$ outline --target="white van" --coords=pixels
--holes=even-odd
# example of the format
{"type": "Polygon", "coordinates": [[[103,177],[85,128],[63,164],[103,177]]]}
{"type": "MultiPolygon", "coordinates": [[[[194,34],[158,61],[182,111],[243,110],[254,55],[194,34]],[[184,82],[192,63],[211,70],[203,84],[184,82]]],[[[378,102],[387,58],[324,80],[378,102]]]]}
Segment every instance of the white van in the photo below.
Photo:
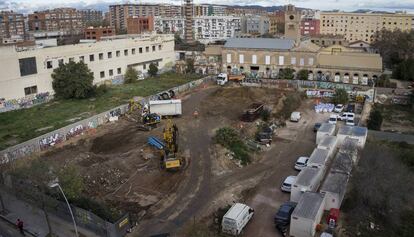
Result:
{"type": "Polygon", "coordinates": [[[236,203],[229,209],[223,217],[222,222],[222,232],[232,235],[239,235],[243,229],[252,217],[254,213],[254,210],[248,206],[244,204],[240,203],[236,203]]]}
{"type": "Polygon", "coordinates": [[[301,113],[299,112],[292,112],[291,114],[290,121],[295,122],[299,122],[299,121],[301,118],[301,113]]]}

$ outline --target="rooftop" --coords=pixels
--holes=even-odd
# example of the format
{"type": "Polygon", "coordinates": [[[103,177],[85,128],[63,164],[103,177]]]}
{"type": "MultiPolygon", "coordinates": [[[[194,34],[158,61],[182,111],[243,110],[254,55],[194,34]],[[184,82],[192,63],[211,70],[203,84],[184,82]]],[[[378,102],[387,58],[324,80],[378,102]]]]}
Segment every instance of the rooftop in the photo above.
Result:
{"type": "Polygon", "coordinates": [[[224,217],[231,219],[237,219],[237,216],[240,215],[242,210],[246,208],[248,208],[248,206],[244,204],[238,203],[236,203],[228,210],[224,217]]]}
{"type": "Polygon", "coordinates": [[[317,214],[321,207],[321,205],[324,205],[324,195],[320,193],[309,192],[305,192],[300,199],[292,214],[292,216],[304,218],[309,219],[315,219],[317,214]]]}
{"type": "Polygon", "coordinates": [[[337,137],[335,136],[325,136],[318,145],[318,147],[321,146],[321,147],[325,147],[330,149],[334,148],[335,145],[337,141],[337,137]]]}
{"type": "Polygon", "coordinates": [[[296,180],[295,185],[308,186],[315,180],[321,176],[322,172],[322,170],[317,168],[308,167],[304,167],[299,173],[296,180]]]}
{"type": "Polygon", "coordinates": [[[335,125],[333,124],[326,123],[322,123],[322,124],[318,130],[318,132],[325,133],[330,133],[334,131],[335,129],[335,125]]]}
{"type": "Polygon", "coordinates": [[[345,173],[347,174],[350,174],[352,170],[353,166],[353,162],[352,155],[347,153],[338,152],[334,159],[333,160],[331,168],[331,173],[332,171],[345,173]]]}
{"type": "Polygon", "coordinates": [[[326,178],[320,189],[321,193],[326,192],[335,193],[339,194],[339,195],[342,199],[345,193],[349,178],[349,175],[344,173],[338,172],[330,172],[326,178]]]}
{"type": "Polygon", "coordinates": [[[309,159],[308,164],[318,164],[325,165],[325,163],[329,156],[329,151],[324,149],[316,148],[312,153],[309,159]]]}
{"type": "Polygon", "coordinates": [[[261,38],[231,38],[225,43],[224,48],[241,48],[262,49],[284,50],[289,50],[293,48],[294,46],[294,42],[296,41],[289,39],[283,39],[261,38]]]}
{"type": "Polygon", "coordinates": [[[366,127],[352,126],[342,126],[338,131],[338,135],[345,135],[356,136],[363,137],[367,136],[367,133],[368,131],[366,127]]]}

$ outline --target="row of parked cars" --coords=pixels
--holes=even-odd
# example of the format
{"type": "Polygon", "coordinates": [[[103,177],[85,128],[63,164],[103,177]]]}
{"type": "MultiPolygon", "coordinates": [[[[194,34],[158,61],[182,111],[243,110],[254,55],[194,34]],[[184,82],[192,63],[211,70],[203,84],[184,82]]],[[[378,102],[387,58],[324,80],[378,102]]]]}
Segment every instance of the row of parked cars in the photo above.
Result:
{"type": "Polygon", "coordinates": [[[351,126],[355,126],[355,112],[354,114],[355,109],[355,105],[351,104],[349,104],[346,106],[345,106],[342,104],[337,104],[333,110],[334,114],[331,114],[328,120],[328,123],[335,124],[339,121],[344,121],[346,125],[351,126]]]}

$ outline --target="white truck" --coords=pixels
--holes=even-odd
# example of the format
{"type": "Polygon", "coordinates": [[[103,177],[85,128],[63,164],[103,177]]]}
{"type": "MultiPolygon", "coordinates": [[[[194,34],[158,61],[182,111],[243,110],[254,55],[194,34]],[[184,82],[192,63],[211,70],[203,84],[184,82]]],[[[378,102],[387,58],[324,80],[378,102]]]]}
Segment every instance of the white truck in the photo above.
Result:
{"type": "Polygon", "coordinates": [[[242,230],[246,225],[252,217],[254,213],[254,210],[250,207],[244,204],[240,203],[235,203],[226,213],[223,217],[222,222],[222,232],[235,236],[240,234],[242,230]]]}
{"type": "Polygon", "coordinates": [[[222,73],[218,74],[216,79],[217,83],[217,84],[222,86],[226,84],[228,81],[228,77],[226,73],[222,73]]]}
{"type": "Polygon", "coordinates": [[[161,116],[178,116],[182,114],[182,105],[181,100],[177,99],[172,99],[174,100],[157,100],[149,101],[149,109],[151,114],[153,113],[157,114],[161,116]]]}

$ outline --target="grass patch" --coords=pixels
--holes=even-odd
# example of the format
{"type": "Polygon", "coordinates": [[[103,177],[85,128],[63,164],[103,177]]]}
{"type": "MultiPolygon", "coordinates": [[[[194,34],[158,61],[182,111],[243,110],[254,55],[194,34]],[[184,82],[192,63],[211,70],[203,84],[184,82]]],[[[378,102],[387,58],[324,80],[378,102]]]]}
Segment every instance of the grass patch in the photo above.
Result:
{"type": "Polygon", "coordinates": [[[226,127],[218,129],[217,131],[214,140],[219,144],[225,147],[234,153],[234,157],[239,160],[240,160],[242,165],[246,165],[251,162],[250,157],[249,150],[247,146],[240,138],[239,134],[232,128],[226,127]]]}
{"type": "Polygon", "coordinates": [[[414,109],[409,105],[398,105],[394,104],[388,105],[381,104],[377,104],[376,103],[375,108],[382,112],[381,113],[386,121],[391,123],[395,122],[399,123],[403,120],[409,121],[414,124],[414,109]]]}
{"type": "Polygon", "coordinates": [[[55,100],[48,103],[29,108],[2,113],[0,113],[0,150],[25,141],[57,129],[63,127],[76,121],[87,118],[128,102],[128,100],[135,96],[147,96],[188,82],[200,78],[196,75],[181,75],[173,73],[166,73],[156,78],[151,78],[130,84],[112,86],[108,86],[107,92],[99,95],[95,98],[78,100],[73,99],[67,100],[55,100]]]}

